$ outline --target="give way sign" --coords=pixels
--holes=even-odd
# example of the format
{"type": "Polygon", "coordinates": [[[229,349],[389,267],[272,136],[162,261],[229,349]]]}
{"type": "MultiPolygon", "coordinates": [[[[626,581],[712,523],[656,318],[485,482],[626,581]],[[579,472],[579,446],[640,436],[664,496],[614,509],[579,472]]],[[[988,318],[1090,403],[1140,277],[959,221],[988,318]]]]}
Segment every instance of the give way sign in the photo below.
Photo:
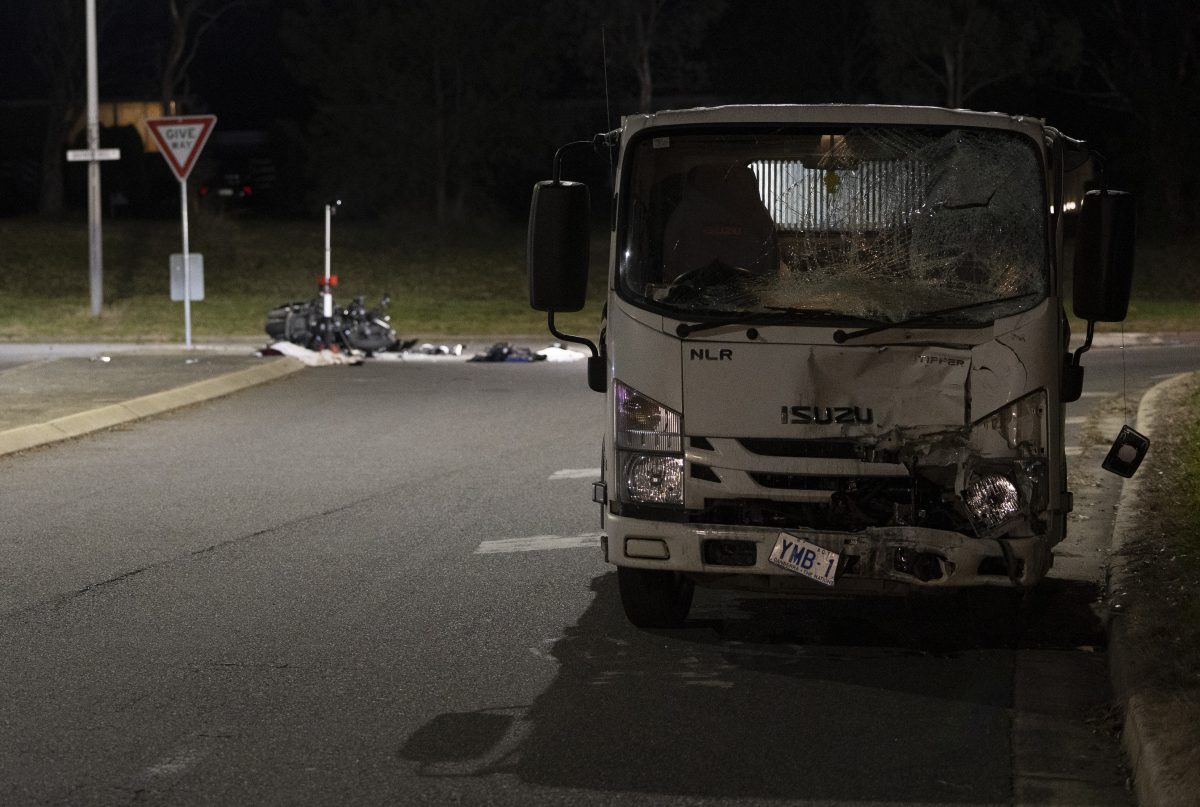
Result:
{"type": "Polygon", "coordinates": [[[216,116],[212,115],[183,116],[147,119],[146,123],[160,150],[173,172],[181,182],[186,181],[216,122],[216,116]]]}

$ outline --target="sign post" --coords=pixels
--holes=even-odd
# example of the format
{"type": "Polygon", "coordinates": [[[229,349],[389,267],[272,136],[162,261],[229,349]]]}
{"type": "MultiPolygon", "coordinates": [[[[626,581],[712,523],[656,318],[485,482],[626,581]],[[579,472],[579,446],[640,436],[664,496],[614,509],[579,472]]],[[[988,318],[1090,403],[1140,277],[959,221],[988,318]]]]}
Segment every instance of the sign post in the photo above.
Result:
{"type": "Polygon", "coordinates": [[[95,0],[85,0],[86,120],[87,149],[69,150],[66,158],[72,162],[88,162],[89,275],[90,312],[93,317],[100,316],[103,299],[103,274],[102,261],[100,161],[119,159],[119,149],[99,149],[98,84],[95,0]]]}
{"type": "Polygon", "coordinates": [[[216,115],[197,115],[147,119],[146,123],[164,158],[180,183],[182,248],[185,324],[185,347],[190,350],[192,346],[191,317],[191,292],[187,192],[187,179],[216,122],[216,115]]]}

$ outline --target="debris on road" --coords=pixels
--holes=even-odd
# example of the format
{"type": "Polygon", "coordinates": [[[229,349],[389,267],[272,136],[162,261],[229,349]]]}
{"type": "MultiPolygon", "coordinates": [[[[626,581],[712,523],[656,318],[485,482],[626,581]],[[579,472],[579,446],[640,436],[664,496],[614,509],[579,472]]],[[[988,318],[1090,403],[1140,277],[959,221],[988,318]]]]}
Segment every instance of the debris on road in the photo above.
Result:
{"type": "Polygon", "coordinates": [[[257,352],[257,356],[288,356],[298,359],[309,367],[340,365],[357,365],[363,363],[363,356],[356,352],[345,352],[326,349],[319,350],[312,350],[287,341],[278,341],[257,352]]]}
{"type": "Polygon", "coordinates": [[[468,361],[475,362],[500,362],[527,363],[547,360],[546,356],[537,354],[525,347],[515,347],[509,343],[500,342],[495,344],[484,353],[475,355],[468,361]]]}
{"type": "Polygon", "coordinates": [[[466,346],[463,344],[456,344],[452,346],[446,345],[436,345],[429,343],[423,343],[417,346],[406,348],[412,352],[427,355],[448,355],[461,356],[466,346]]]}
{"type": "Polygon", "coordinates": [[[468,345],[461,343],[449,344],[419,343],[413,340],[399,343],[392,350],[375,352],[354,350],[309,349],[289,341],[277,341],[257,352],[259,356],[290,356],[299,359],[309,366],[323,366],[343,364],[361,364],[366,359],[397,361],[452,361],[524,363],[547,362],[571,362],[587,358],[584,353],[566,348],[560,343],[535,351],[528,347],[513,345],[507,342],[497,342],[484,352],[467,359],[463,356],[468,345]]]}
{"type": "Polygon", "coordinates": [[[587,358],[587,354],[582,352],[565,348],[560,343],[556,343],[551,346],[538,351],[537,354],[545,357],[546,360],[552,362],[565,362],[578,361],[587,358]]]}

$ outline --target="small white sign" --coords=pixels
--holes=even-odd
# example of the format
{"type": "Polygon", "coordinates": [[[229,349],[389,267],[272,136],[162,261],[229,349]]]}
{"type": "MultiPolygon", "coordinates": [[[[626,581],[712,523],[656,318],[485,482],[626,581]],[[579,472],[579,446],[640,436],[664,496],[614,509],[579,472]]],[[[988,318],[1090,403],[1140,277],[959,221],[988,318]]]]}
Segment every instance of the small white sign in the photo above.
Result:
{"type": "Polygon", "coordinates": [[[106,149],[74,149],[66,151],[67,161],[70,162],[111,161],[120,159],[120,150],[116,148],[108,148],[106,149]]]}
{"type": "MultiPolygon", "coordinates": [[[[204,300],[204,270],[203,255],[199,253],[189,253],[188,259],[190,288],[190,301],[204,300]]],[[[182,253],[172,253],[170,257],[170,292],[172,301],[185,301],[184,269],[182,253]]]]}
{"type": "Polygon", "coordinates": [[[198,115],[196,116],[147,119],[146,124],[169,166],[181,182],[186,181],[216,122],[216,115],[198,115]]]}

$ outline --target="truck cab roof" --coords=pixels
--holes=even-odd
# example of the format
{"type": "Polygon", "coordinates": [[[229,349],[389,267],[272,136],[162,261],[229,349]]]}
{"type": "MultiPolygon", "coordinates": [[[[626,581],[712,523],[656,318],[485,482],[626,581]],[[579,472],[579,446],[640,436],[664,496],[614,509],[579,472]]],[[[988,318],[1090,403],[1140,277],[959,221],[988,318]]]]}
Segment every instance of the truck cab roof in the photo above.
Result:
{"type": "Polygon", "coordinates": [[[735,124],[811,124],[860,125],[904,125],[988,128],[1023,132],[1040,144],[1050,130],[1042,119],[995,112],[985,112],[924,106],[822,104],[809,105],[732,105],[661,111],[654,113],[625,116],[622,120],[624,137],[628,139],[642,129],[663,127],[735,124]]]}

